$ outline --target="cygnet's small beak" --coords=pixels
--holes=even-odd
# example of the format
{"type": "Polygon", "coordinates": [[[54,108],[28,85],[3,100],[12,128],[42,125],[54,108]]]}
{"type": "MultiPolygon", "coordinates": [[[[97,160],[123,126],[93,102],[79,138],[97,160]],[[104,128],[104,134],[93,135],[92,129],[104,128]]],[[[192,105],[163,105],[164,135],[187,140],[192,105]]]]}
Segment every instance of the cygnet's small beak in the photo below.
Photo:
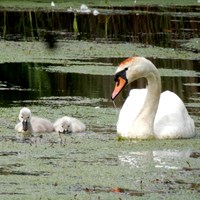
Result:
{"type": "Polygon", "coordinates": [[[28,121],[27,120],[23,120],[22,123],[22,127],[24,131],[27,131],[28,129],[28,121]]]}
{"type": "Polygon", "coordinates": [[[70,130],[68,129],[64,129],[64,133],[68,134],[69,132],[70,134],[70,130]]]}

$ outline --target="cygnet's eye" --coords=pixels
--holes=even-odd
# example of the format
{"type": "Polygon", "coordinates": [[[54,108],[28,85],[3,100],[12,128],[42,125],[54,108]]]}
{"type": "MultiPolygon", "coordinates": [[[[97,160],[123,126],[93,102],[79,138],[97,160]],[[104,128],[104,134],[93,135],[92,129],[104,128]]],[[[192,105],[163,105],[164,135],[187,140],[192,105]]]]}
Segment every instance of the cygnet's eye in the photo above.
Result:
{"type": "Polygon", "coordinates": [[[23,119],[23,116],[20,117],[23,119]]]}

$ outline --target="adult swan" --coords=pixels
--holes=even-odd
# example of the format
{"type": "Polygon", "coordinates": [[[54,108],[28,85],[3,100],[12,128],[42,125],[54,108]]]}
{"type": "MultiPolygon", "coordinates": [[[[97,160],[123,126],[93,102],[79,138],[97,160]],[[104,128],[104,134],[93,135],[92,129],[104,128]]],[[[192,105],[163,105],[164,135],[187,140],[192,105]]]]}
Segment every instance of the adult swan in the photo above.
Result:
{"type": "Polygon", "coordinates": [[[114,90],[112,94],[112,99],[113,101],[123,88],[128,84],[140,78],[144,77],[148,80],[148,85],[146,89],[132,89],[122,108],[120,112],[118,121],[117,126],[117,131],[122,137],[143,139],[154,138],[162,139],[169,138],[190,138],[195,136],[195,127],[193,119],[189,115],[185,106],[181,99],[174,93],[169,91],[166,91],[161,94],[161,81],[159,73],[157,69],[153,63],[143,57],[131,57],[122,62],[119,66],[115,74],[114,79],[116,83],[114,90]]]}

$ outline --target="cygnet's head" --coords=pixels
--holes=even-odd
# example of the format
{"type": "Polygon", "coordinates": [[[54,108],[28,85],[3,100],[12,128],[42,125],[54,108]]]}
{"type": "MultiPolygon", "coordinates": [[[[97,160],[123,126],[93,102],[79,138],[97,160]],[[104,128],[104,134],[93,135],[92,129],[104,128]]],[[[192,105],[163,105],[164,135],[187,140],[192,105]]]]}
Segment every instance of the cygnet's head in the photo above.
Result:
{"type": "Polygon", "coordinates": [[[22,123],[22,127],[24,131],[27,131],[28,129],[28,125],[30,122],[31,117],[31,113],[30,109],[29,109],[25,107],[21,109],[19,115],[19,119],[22,123]]]}
{"type": "Polygon", "coordinates": [[[63,117],[60,125],[60,131],[58,132],[63,133],[68,133],[72,132],[72,128],[71,123],[72,125],[70,117],[63,117]]]}

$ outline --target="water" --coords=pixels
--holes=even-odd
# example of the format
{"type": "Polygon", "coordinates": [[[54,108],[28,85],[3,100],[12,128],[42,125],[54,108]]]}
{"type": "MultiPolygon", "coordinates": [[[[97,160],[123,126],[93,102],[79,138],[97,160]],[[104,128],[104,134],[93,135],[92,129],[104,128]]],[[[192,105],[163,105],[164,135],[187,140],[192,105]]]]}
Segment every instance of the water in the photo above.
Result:
{"type": "MultiPolygon", "coordinates": [[[[34,100],[44,97],[59,96],[57,97],[67,96],[74,97],[103,98],[109,102],[114,85],[113,74],[105,75],[87,74],[68,72],[64,73],[48,69],[49,63],[4,63],[0,65],[0,70],[1,76],[0,80],[1,86],[1,94],[0,96],[2,104],[7,103],[12,104],[13,101],[34,100]],[[16,76],[16,74],[21,74],[21,76],[16,76]]],[[[198,86],[200,72],[198,67],[200,62],[196,60],[185,61],[187,60],[152,59],[150,58],[159,69],[162,77],[162,91],[170,90],[176,93],[187,103],[191,102],[191,97],[198,95],[199,85],[198,86]]],[[[146,81],[142,79],[128,87],[125,90],[122,94],[123,98],[125,99],[129,91],[133,87],[139,87],[141,88],[146,86],[146,81]]],[[[90,65],[96,65],[97,69],[100,61],[98,58],[98,61],[93,61],[90,65]]],[[[107,62],[102,59],[101,64],[107,64],[107,62]]],[[[113,63],[117,63],[118,59],[112,59],[113,63]]],[[[84,66],[84,63],[80,64],[84,66]]]]}
{"type": "Polygon", "coordinates": [[[71,73],[46,72],[45,69],[49,64],[35,63],[5,63],[0,65],[0,70],[1,76],[0,80],[1,86],[1,101],[5,100],[11,103],[13,101],[31,99],[38,99],[42,97],[59,96],[78,96],[92,98],[103,98],[110,99],[109,93],[104,90],[100,90],[102,85],[108,85],[113,80],[112,76],[90,75],[87,74],[71,73]],[[5,98],[9,93],[9,99],[5,98]],[[16,74],[21,74],[21,76],[16,76],[16,74]],[[105,97],[104,93],[107,93],[106,97],[105,97]]]}
{"type": "Polygon", "coordinates": [[[198,37],[200,33],[199,16],[199,6],[177,7],[173,8],[171,7],[143,6],[137,6],[135,7],[102,7],[99,15],[95,16],[92,14],[85,14],[69,12],[66,9],[58,11],[48,11],[44,10],[28,11],[25,10],[21,11],[0,11],[0,25],[2,28],[1,36],[5,39],[26,40],[44,40],[45,35],[49,32],[53,32],[58,39],[65,38],[83,40],[104,40],[136,42],[140,42],[144,44],[151,44],[155,46],[174,47],[179,48],[181,43],[191,38],[198,37]],[[14,19],[20,23],[14,23],[13,19],[14,19]]]}
{"type": "Polygon", "coordinates": [[[199,35],[199,15],[197,11],[199,7],[171,7],[167,7],[163,14],[161,7],[114,7],[115,12],[104,8],[101,14],[97,16],[80,14],[76,16],[76,22],[79,30],[76,34],[73,25],[75,16],[72,12],[59,11],[47,12],[43,10],[15,12],[10,11],[0,12],[1,39],[7,40],[1,53],[2,57],[0,67],[0,144],[0,188],[0,199],[47,199],[130,199],[134,198],[151,199],[171,198],[175,199],[186,198],[199,199],[199,128],[200,124],[199,111],[200,104],[199,99],[199,82],[200,72],[198,55],[194,58],[187,58],[187,51],[174,57],[174,52],[181,50],[193,51],[195,56],[199,49],[189,49],[182,46],[184,42],[199,35]],[[140,141],[122,140],[116,136],[116,124],[119,110],[132,87],[145,87],[146,81],[141,79],[128,86],[116,100],[114,106],[110,98],[114,85],[113,75],[117,65],[126,58],[132,42],[142,42],[132,54],[139,51],[142,55],[153,51],[159,46],[169,51],[165,58],[161,52],[147,56],[158,68],[162,79],[162,90],[171,90],[182,98],[195,122],[197,129],[197,137],[189,140],[152,140],[140,141]],[[83,120],[87,127],[86,133],[79,134],[59,135],[55,133],[40,135],[25,141],[20,141],[15,138],[14,126],[18,120],[17,118],[19,111],[22,106],[28,106],[35,115],[46,117],[52,121],[67,114],[83,120]],[[56,34],[57,48],[48,50],[43,42],[45,34],[50,31],[56,34]],[[122,44],[126,46],[123,54],[122,44]],[[21,23],[14,23],[13,18],[21,23]],[[4,52],[8,52],[4,57],[4,52]]]}

